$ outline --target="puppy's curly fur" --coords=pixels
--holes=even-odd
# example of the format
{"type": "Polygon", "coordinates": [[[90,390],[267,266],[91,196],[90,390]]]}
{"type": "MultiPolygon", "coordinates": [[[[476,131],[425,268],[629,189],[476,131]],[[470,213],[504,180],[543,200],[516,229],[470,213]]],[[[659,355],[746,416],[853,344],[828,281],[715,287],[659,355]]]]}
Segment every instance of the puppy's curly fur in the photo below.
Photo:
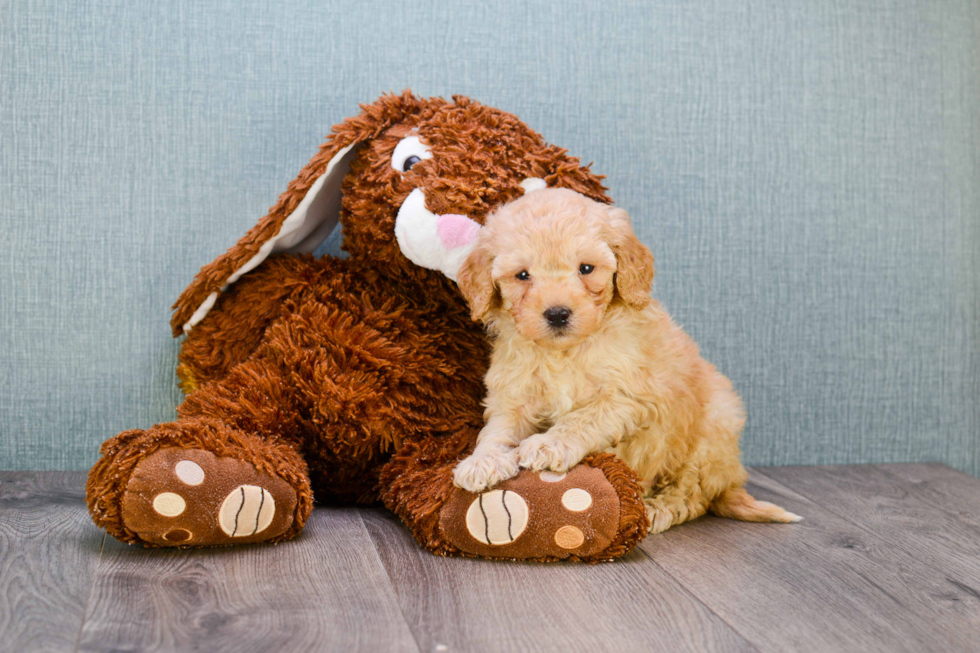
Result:
{"type": "Polygon", "coordinates": [[[564,188],[535,191],[497,210],[488,219],[459,274],[459,286],[472,307],[472,317],[485,322],[495,344],[487,377],[486,421],[474,453],[454,470],[456,485],[477,493],[517,473],[520,468],[566,472],[591,453],[612,450],[639,474],[646,490],[644,499],[654,533],[709,512],[746,521],[793,522],[800,518],[772,504],[755,500],[742,488],[748,476],[740,461],[738,441],[745,419],[743,407],[729,380],[699,356],[698,347],[650,296],[653,273],[653,254],[635,237],[628,214],[564,188]]]}

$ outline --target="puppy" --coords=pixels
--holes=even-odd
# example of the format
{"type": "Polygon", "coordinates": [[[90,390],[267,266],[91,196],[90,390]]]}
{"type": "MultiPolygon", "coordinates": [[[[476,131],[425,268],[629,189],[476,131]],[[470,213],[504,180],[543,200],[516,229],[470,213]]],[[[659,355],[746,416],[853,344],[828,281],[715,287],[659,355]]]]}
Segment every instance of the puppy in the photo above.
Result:
{"type": "Polygon", "coordinates": [[[801,518],[774,505],[754,499],[742,488],[748,476],[740,461],[738,441],[745,419],[743,407],[729,380],[700,357],[697,346],[649,295],[654,274],[652,253],[635,237],[628,214],[565,189],[546,189],[530,193],[493,213],[480,231],[475,246],[458,273],[458,285],[470,305],[473,318],[486,324],[494,346],[486,381],[485,424],[473,453],[453,470],[456,486],[479,493],[516,474],[520,468],[564,473],[591,453],[612,450],[641,476],[652,533],[711,512],[720,516],[758,522],[794,522],[801,518]]]}

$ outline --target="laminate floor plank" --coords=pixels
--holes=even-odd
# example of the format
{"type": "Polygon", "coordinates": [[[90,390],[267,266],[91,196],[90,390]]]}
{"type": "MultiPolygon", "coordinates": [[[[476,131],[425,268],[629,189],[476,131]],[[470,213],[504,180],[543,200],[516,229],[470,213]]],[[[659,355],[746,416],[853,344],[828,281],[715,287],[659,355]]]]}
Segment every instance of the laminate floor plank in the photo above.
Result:
{"type": "MultiPolygon", "coordinates": [[[[920,562],[931,566],[949,585],[950,601],[964,600],[980,612],[980,522],[975,515],[959,515],[946,509],[947,498],[956,494],[947,487],[945,492],[936,493],[936,489],[914,484],[878,465],[854,465],[829,467],[791,467],[766,470],[766,475],[819,503],[842,518],[872,533],[890,544],[903,550],[920,562]]],[[[968,488],[961,496],[973,495],[974,509],[980,505],[980,488],[954,476],[951,485],[968,488]]]]}
{"type": "Polygon", "coordinates": [[[909,491],[922,500],[930,502],[938,509],[968,524],[980,526],[980,479],[969,475],[939,463],[927,463],[923,464],[882,464],[875,467],[901,479],[908,484],[909,491]]]}
{"type": "Polygon", "coordinates": [[[757,498],[772,501],[806,518],[799,524],[756,524],[706,517],[647,538],[640,546],[647,554],[745,638],[762,651],[968,651],[977,649],[980,611],[965,589],[952,596],[946,578],[901,548],[857,526],[791,488],[793,476],[787,475],[784,484],[754,470],[748,490],[757,498]]]}
{"type": "Polygon", "coordinates": [[[85,473],[76,472],[0,472],[0,651],[72,651],[75,647],[83,621],[86,602],[98,562],[104,535],[89,519],[84,502],[85,473]]]}
{"type": "Polygon", "coordinates": [[[610,564],[533,564],[436,557],[420,549],[403,525],[383,509],[316,508],[303,534],[291,543],[195,550],[148,549],[120,544],[93,526],[84,505],[84,472],[0,472],[0,650],[174,651],[554,651],[978,651],[980,643],[980,480],[938,464],[771,468],[752,471],[751,492],[806,517],[800,525],[751,524],[707,517],[649,537],[628,558],[610,564]]]}
{"type": "Polygon", "coordinates": [[[751,651],[755,649],[638,550],[618,562],[594,565],[562,563],[540,564],[437,557],[419,548],[402,524],[385,511],[365,511],[363,515],[405,615],[423,651],[559,651],[563,653],[609,651],[751,651]]]}
{"type": "Polygon", "coordinates": [[[293,651],[322,650],[378,652],[419,650],[396,602],[384,570],[356,508],[319,508],[315,509],[298,539],[283,544],[185,550],[153,549],[123,545],[108,537],[97,574],[79,646],[84,651],[293,651]]]}

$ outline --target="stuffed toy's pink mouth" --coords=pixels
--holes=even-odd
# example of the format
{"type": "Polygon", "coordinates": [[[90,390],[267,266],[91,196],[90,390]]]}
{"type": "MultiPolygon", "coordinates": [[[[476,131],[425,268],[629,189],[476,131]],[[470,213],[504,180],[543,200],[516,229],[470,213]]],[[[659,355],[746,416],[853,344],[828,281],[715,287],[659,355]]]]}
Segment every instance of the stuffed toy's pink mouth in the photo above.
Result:
{"type": "MultiPolygon", "coordinates": [[[[397,242],[402,253],[416,265],[441,272],[454,282],[460,266],[472,249],[481,225],[465,215],[455,214],[436,215],[426,208],[425,194],[422,188],[416,188],[409,195],[398,210],[394,229],[397,242]]],[[[520,184],[526,194],[546,186],[544,180],[537,178],[529,178],[520,184]]]]}
{"type": "Polygon", "coordinates": [[[438,235],[444,247],[448,250],[467,245],[475,239],[480,228],[479,224],[467,217],[459,214],[445,214],[437,217],[436,223],[438,235]]]}
{"type": "Polygon", "coordinates": [[[424,192],[421,188],[416,188],[407,197],[398,211],[394,229],[397,242],[401,251],[410,261],[422,267],[439,271],[454,281],[459,268],[471,249],[480,225],[468,217],[457,214],[436,215],[427,209],[424,192]]]}

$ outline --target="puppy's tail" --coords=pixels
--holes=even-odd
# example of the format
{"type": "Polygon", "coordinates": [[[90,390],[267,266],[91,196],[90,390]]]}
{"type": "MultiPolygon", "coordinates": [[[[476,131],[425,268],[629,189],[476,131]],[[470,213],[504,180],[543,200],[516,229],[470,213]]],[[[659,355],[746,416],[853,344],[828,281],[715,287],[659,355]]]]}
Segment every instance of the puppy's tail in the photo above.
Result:
{"type": "Polygon", "coordinates": [[[774,522],[789,523],[802,521],[802,517],[789,512],[771,503],[757,500],[741,487],[727,490],[717,497],[709,506],[709,512],[722,517],[751,522],[774,522]]]}

